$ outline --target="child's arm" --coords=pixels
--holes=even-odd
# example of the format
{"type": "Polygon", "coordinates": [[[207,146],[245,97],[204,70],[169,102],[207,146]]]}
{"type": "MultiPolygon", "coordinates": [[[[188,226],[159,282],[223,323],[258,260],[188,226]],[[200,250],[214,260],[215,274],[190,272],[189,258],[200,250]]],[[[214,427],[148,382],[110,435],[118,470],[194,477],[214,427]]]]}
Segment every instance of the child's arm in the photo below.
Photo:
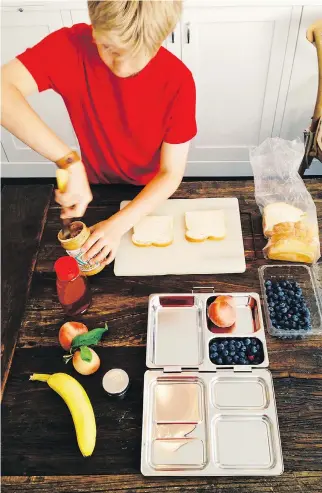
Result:
{"type": "Polygon", "coordinates": [[[91,228],[92,234],[83,247],[83,251],[88,253],[83,257],[88,260],[96,255],[95,261],[101,261],[108,256],[106,264],[110,263],[115,257],[118,246],[122,235],[128,231],[143,217],[154,211],[157,207],[174,193],[180,184],[183,176],[187,160],[190,142],[180,144],[173,144],[163,143],[161,151],[161,160],[159,172],[129,204],[109,219],[101,222],[95,225],[91,228]]]}
{"type": "MultiPolygon", "coordinates": [[[[32,75],[19,60],[15,59],[2,67],[1,74],[2,93],[1,98],[1,124],[15,136],[44,157],[54,162],[71,152],[70,147],[63,142],[46,124],[33,109],[29,104],[26,97],[38,91],[38,86],[32,75]]],[[[92,200],[92,196],[84,166],[80,160],[68,168],[69,176],[66,193],[62,194],[56,190],[56,200],[64,207],[64,217],[78,217],[84,214],[88,204],[92,200]]]]}

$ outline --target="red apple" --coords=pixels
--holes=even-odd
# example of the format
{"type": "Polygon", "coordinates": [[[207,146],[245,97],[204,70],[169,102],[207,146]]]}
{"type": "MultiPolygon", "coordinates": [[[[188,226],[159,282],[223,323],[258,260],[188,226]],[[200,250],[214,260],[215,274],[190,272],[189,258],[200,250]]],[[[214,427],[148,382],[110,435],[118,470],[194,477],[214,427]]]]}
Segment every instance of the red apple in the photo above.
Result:
{"type": "Polygon", "coordinates": [[[72,342],[75,337],[81,334],[88,332],[88,328],[83,323],[77,322],[67,322],[62,325],[59,331],[59,340],[60,344],[64,350],[69,351],[71,347],[72,342]]]}
{"type": "Polygon", "coordinates": [[[226,296],[222,295],[217,297],[214,302],[209,305],[208,310],[208,315],[210,319],[217,327],[224,328],[230,327],[234,325],[236,321],[236,311],[235,300],[230,296],[226,296]]]}
{"type": "Polygon", "coordinates": [[[77,351],[74,353],[72,362],[74,367],[77,372],[83,375],[89,375],[96,372],[98,369],[100,365],[100,359],[96,352],[92,349],[88,348],[92,354],[92,358],[91,362],[84,361],[82,360],[80,351],[77,351]]]}

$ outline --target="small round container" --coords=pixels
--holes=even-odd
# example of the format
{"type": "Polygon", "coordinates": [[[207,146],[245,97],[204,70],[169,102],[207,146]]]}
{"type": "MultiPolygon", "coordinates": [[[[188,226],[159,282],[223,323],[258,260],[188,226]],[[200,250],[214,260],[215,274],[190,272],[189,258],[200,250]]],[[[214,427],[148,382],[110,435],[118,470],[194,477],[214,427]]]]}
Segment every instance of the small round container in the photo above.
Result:
{"type": "Polygon", "coordinates": [[[90,264],[88,261],[84,261],[80,252],[81,248],[90,236],[90,231],[84,223],[80,221],[75,221],[71,223],[70,228],[71,236],[65,239],[63,236],[62,229],[58,234],[58,239],[68,255],[72,256],[78,262],[79,268],[83,275],[90,276],[94,275],[100,272],[104,269],[104,265],[101,265],[101,263],[90,264]]]}
{"type": "Polygon", "coordinates": [[[107,394],[114,397],[123,398],[129,389],[130,383],[128,374],[122,369],[115,368],[108,371],[104,376],[102,382],[103,387],[107,394]]]}

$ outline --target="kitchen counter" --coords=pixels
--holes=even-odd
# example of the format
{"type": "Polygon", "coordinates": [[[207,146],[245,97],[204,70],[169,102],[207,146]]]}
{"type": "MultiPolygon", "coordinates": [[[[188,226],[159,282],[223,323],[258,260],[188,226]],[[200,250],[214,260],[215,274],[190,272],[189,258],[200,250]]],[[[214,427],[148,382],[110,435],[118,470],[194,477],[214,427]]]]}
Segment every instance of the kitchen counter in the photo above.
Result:
{"type": "MultiPolygon", "coordinates": [[[[89,328],[101,327],[107,322],[110,330],[97,350],[101,358],[101,369],[91,377],[76,376],[87,391],[95,410],[98,431],[96,448],[91,458],[82,458],[77,446],[72,421],[66,405],[45,383],[27,381],[31,373],[52,373],[62,371],[77,376],[71,365],[65,366],[57,338],[58,330],[64,319],[56,294],[53,263],[63,252],[56,238],[60,226],[59,209],[53,201],[51,186],[6,186],[2,193],[3,215],[2,232],[2,383],[6,384],[2,404],[2,489],[3,493],[122,492],[219,491],[223,493],[320,492],[322,481],[322,338],[311,337],[301,341],[279,341],[266,334],[270,363],[269,367],[273,374],[285,468],[285,473],[279,477],[255,478],[229,477],[179,478],[144,478],[139,471],[141,437],[143,376],[145,371],[145,354],[148,295],[153,292],[188,292],[195,286],[215,286],[217,291],[260,291],[257,268],[265,262],[261,250],[265,242],[261,232],[261,220],[254,198],[253,181],[215,181],[211,182],[184,182],[175,194],[175,198],[238,197],[240,205],[247,269],[245,274],[176,276],[136,278],[115,278],[112,265],[90,280],[93,296],[92,308],[82,318],[89,328]],[[123,367],[129,374],[132,384],[125,400],[110,400],[103,391],[101,381],[103,374],[112,367],[123,367]]],[[[120,200],[131,199],[138,192],[134,187],[118,186],[93,188],[94,198],[83,219],[88,226],[118,211],[120,200]]],[[[322,192],[321,179],[310,179],[305,182],[317,205],[321,238],[322,228],[322,192]]],[[[256,437],[249,437],[248,448],[256,437]]]]}

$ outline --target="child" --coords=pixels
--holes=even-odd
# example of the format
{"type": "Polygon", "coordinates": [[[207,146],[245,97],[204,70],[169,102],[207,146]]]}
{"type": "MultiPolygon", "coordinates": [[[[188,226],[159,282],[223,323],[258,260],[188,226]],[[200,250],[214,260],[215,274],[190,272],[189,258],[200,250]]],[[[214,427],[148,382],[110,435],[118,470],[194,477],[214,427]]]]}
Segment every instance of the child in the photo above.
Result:
{"type": "Polygon", "coordinates": [[[89,183],[128,183],[145,187],[126,208],[91,228],[91,235],[83,248],[85,259],[110,263],[115,257],[122,235],[174,193],[183,178],[190,142],[196,133],[195,110],[195,86],[191,73],[181,61],[161,46],[179,20],[182,8],[181,1],[168,0],[88,1],[89,13],[92,25],[80,24],[54,32],[2,68],[2,125],[33,149],[59,166],[67,169],[69,174],[68,186],[65,193],[56,192],[56,201],[63,206],[62,218],[83,216],[92,197],[89,183]],[[82,159],[53,133],[28,104],[26,97],[33,93],[53,89],[63,97],[81,148],[82,159]]]}

